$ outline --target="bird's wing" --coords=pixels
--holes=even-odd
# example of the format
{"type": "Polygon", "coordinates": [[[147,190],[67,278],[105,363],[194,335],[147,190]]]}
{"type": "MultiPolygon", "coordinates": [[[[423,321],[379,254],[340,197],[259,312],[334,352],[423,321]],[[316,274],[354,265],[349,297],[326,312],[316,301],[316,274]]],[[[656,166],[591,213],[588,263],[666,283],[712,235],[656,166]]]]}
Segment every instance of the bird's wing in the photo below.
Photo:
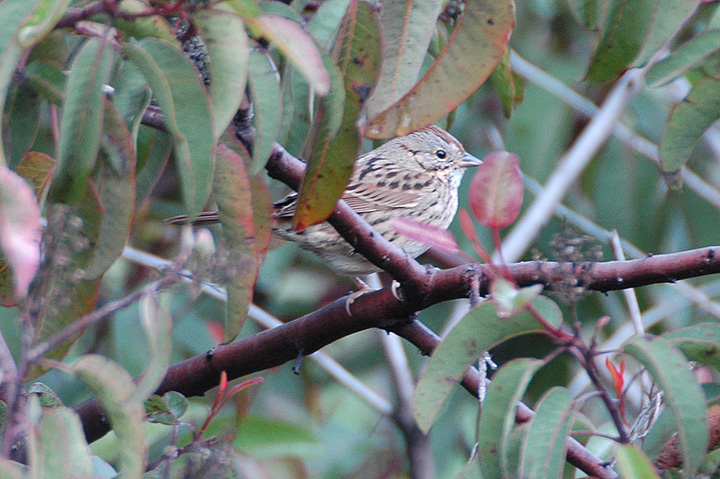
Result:
{"type": "MultiPolygon", "coordinates": [[[[393,179],[386,180],[384,186],[378,186],[377,181],[366,176],[356,167],[349,184],[341,198],[345,200],[352,209],[359,214],[367,213],[382,210],[398,208],[411,208],[416,206],[420,195],[415,190],[403,190],[399,183],[394,189],[389,186],[393,179]]],[[[295,215],[298,193],[292,193],[274,204],[275,210],[274,218],[290,218],[295,215]]],[[[375,168],[382,168],[386,174],[394,169],[390,162],[382,161],[374,162],[375,168]]],[[[398,177],[405,172],[397,171],[398,177]]]]}

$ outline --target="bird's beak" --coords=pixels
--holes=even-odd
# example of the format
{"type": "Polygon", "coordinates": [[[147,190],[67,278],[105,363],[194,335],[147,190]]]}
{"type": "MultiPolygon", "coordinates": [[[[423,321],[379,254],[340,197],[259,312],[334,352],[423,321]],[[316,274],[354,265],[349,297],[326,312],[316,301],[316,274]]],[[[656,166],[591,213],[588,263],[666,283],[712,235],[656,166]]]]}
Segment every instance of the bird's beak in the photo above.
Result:
{"type": "Polygon", "coordinates": [[[480,166],[484,162],[466,151],[460,163],[461,168],[467,168],[480,166]]]}

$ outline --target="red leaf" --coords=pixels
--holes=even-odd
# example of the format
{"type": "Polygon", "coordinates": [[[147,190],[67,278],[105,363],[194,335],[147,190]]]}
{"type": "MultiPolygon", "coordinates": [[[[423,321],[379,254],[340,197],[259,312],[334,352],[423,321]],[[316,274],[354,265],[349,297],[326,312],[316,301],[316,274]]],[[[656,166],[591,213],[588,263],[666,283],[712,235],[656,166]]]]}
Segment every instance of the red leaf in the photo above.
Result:
{"type": "Polygon", "coordinates": [[[404,217],[399,217],[392,220],[392,224],[396,231],[407,237],[430,246],[443,252],[451,254],[455,254],[459,252],[459,248],[453,234],[444,229],[408,218],[404,217]]]}
{"type": "Polygon", "coordinates": [[[488,228],[499,230],[512,224],[518,216],[523,199],[524,187],[519,165],[520,161],[518,156],[512,153],[501,151],[490,154],[486,157],[473,178],[469,197],[471,210],[477,219],[488,228]]]}

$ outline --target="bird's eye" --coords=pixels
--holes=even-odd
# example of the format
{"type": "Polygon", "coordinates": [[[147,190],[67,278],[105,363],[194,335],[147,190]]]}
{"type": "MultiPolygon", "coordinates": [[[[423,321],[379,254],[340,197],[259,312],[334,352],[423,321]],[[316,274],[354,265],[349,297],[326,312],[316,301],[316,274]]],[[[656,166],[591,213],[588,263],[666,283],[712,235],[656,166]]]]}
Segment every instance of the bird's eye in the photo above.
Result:
{"type": "Polygon", "coordinates": [[[436,156],[440,159],[445,159],[447,156],[447,154],[445,150],[440,149],[435,152],[436,156]]]}

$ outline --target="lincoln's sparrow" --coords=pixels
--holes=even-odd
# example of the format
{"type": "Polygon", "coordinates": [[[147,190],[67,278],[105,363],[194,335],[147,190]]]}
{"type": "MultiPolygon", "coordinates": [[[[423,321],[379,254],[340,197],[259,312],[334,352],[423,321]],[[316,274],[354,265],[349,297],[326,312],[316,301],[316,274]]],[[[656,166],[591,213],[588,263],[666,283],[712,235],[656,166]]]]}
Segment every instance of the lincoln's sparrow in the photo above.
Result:
{"type": "MultiPolygon", "coordinates": [[[[411,239],[396,232],[392,224],[392,219],[404,216],[445,230],[452,221],[458,208],[458,190],[465,168],[481,165],[481,161],[466,152],[459,141],[439,127],[430,126],[404,136],[398,137],[359,157],[356,161],[350,182],[342,196],[349,206],[386,239],[405,250],[413,259],[429,249],[426,244],[411,239]]],[[[326,221],[299,232],[292,231],[292,220],[298,195],[294,193],[275,204],[273,219],[273,230],[278,237],[298,243],[301,247],[316,254],[339,274],[356,277],[376,272],[381,270],[357,253],[326,221]]],[[[217,215],[204,213],[196,223],[217,222],[217,215]]]]}

